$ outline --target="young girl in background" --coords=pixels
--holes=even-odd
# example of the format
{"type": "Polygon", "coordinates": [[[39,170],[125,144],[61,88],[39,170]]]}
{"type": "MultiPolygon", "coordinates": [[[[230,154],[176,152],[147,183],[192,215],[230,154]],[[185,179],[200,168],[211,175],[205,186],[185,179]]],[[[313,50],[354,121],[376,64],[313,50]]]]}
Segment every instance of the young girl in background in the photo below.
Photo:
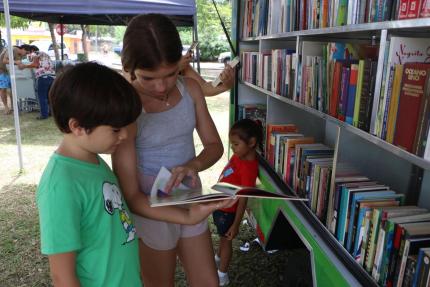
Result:
{"type": "MultiPolygon", "coordinates": [[[[256,155],[256,150],[262,139],[262,131],[260,126],[252,120],[248,119],[244,119],[235,123],[232,127],[229,133],[229,138],[233,155],[224,169],[220,177],[219,181],[242,186],[254,187],[256,183],[256,179],[258,175],[258,163],[256,155]]],[[[238,233],[240,224],[246,207],[247,202],[247,198],[240,198],[236,204],[231,207],[218,210],[213,213],[213,219],[220,237],[219,249],[215,256],[215,260],[218,267],[219,285],[224,286],[229,283],[229,279],[227,271],[232,255],[232,241],[238,233]]]]}

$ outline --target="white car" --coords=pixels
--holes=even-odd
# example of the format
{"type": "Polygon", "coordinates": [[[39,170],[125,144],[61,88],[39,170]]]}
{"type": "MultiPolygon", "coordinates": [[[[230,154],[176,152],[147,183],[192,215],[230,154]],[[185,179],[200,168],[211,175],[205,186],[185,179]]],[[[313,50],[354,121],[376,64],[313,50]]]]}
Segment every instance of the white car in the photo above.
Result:
{"type": "MultiPolygon", "coordinates": [[[[38,47],[40,51],[42,51],[48,54],[51,58],[55,60],[55,54],[52,42],[48,41],[38,40],[39,41],[34,41],[30,43],[30,45],[34,45],[38,47]]],[[[68,60],[70,57],[70,52],[66,44],[64,42],[63,44],[63,48],[64,60],[68,60]]],[[[61,52],[60,43],[58,43],[57,42],[60,59],[61,59],[61,52]]]]}
{"type": "Polygon", "coordinates": [[[228,63],[231,59],[231,52],[229,51],[227,52],[223,52],[219,54],[218,58],[218,62],[220,63],[224,63],[224,64],[228,63]]]}

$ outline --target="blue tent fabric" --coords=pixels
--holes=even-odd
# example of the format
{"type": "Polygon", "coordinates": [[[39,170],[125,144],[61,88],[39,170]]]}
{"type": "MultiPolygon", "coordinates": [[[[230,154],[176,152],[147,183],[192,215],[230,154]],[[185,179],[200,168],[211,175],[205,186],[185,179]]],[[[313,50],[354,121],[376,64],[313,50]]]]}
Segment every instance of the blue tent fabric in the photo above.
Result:
{"type": "MultiPolygon", "coordinates": [[[[138,14],[157,13],[166,14],[179,26],[193,26],[194,22],[193,18],[196,11],[196,7],[195,0],[94,0],[13,0],[9,0],[9,4],[10,14],[36,20],[54,23],[75,24],[121,25],[126,25],[129,20],[134,16],[138,14]]],[[[3,12],[3,7],[1,6],[0,11],[3,12]]]]}

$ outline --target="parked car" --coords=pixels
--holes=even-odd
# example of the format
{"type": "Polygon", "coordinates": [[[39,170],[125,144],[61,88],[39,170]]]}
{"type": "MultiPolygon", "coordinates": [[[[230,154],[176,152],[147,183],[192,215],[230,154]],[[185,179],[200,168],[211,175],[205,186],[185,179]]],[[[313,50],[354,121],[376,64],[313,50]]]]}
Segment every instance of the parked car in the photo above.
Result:
{"type": "MultiPolygon", "coordinates": [[[[38,40],[30,43],[32,45],[34,45],[38,47],[40,51],[42,51],[48,54],[51,58],[51,59],[55,59],[55,53],[53,45],[51,41],[49,41],[38,40]]],[[[66,60],[70,58],[70,52],[66,44],[64,42],[63,44],[63,48],[64,60],[66,60]]],[[[61,50],[60,45],[61,44],[57,43],[60,57],[61,59],[61,50]]]]}
{"type": "Polygon", "coordinates": [[[231,52],[227,51],[229,52],[223,52],[219,54],[218,58],[218,62],[220,63],[224,63],[224,64],[228,63],[231,59],[231,52]]]}

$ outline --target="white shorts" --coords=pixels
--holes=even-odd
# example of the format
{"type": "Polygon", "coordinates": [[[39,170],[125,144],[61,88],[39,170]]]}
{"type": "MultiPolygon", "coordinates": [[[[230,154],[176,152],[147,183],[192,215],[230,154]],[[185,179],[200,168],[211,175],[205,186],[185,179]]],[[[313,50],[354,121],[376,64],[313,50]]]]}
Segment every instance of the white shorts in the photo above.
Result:
{"type": "MultiPolygon", "coordinates": [[[[170,250],[176,248],[178,242],[180,238],[187,238],[197,236],[205,232],[208,228],[207,218],[200,223],[193,225],[188,225],[176,224],[163,221],[154,220],[134,214],[133,213],[133,218],[136,229],[136,233],[141,240],[149,247],[156,250],[170,250]]],[[[149,195],[153,183],[155,179],[155,176],[148,176],[141,173],[139,177],[141,191],[148,195],[149,195]]]]}

